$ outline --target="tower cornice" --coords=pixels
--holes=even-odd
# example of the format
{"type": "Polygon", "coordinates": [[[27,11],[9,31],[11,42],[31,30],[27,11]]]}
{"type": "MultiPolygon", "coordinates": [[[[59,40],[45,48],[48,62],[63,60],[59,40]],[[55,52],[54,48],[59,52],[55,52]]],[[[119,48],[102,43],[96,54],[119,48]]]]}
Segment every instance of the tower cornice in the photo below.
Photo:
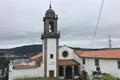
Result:
{"type": "Polygon", "coordinates": [[[60,32],[56,33],[58,34],[54,33],[41,34],[41,39],[52,38],[54,38],[59,39],[60,37],[60,32]]]}

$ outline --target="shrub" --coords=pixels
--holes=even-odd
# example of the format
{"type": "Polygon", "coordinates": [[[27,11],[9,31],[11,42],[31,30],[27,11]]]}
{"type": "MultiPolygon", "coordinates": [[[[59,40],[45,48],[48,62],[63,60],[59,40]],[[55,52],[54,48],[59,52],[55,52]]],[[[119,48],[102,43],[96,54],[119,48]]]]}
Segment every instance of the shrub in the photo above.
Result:
{"type": "Polygon", "coordinates": [[[102,80],[120,80],[120,78],[118,78],[106,73],[103,73],[102,78],[102,80]]]}

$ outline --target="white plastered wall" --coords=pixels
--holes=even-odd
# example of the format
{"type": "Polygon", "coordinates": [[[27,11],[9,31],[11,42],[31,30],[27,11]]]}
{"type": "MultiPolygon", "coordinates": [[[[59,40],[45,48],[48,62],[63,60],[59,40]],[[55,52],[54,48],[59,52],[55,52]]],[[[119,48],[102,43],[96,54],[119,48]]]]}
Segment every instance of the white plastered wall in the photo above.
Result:
{"type": "Polygon", "coordinates": [[[55,51],[57,51],[56,47],[57,49],[57,40],[55,39],[50,38],[52,39],[47,39],[47,75],[49,78],[49,71],[52,70],[54,71],[54,75],[55,75],[54,77],[56,77],[56,64],[57,63],[56,58],[57,54],[56,56],[57,52],[55,51]],[[53,54],[53,59],[50,58],[50,54],[53,54]]]}
{"type": "MultiPolygon", "coordinates": [[[[117,60],[111,59],[99,59],[99,63],[100,67],[102,73],[108,73],[114,76],[119,77],[120,77],[120,69],[118,69],[118,67],[117,60]]],[[[88,72],[89,77],[91,77],[93,71],[96,71],[95,60],[94,58],[85,58],[86,62],[86,63],[87,64],[83,65],[85,70],[88,72]]],[[[81,59],[82,59],[82,58],[81,57],[81,59]]]]}
{"type": "Polygon", "coordinates": [[[13,65],[11,63],[9,66],[9,80],[13,80],[17,78],[26,78],[30,77],[28,78],[33,77],[43,77],[44,75],[44,66],[42,63],[41,66],[37,68],[27,69],[13,69],[13,65]]]}

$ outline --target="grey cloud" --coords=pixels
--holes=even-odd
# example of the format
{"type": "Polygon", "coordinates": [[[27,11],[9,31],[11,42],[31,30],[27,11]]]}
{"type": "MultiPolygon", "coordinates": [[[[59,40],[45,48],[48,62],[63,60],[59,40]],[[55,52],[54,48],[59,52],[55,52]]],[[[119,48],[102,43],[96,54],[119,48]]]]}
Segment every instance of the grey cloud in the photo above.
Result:
{"type": "MultiPolygon", "coordinates": [[[[28,44],[41,43],[40,36],[40,35],[43,31],[43,22],[42,20],[46,10],[48,9],[49,1],[50,0],[1,0],[0,3],[0,47],[8,47],[6,46],[13,47],[19,45],[28,44]]],[[[55,0],[52,2],[52,6],[56,13],[58,14],[59,18],[58,23],[58,27],[61,33],[60,44],[62,45],[66,45],[82,47],[90,47],[90,45],[93,35],[93,33],[95,29],[97,19],[100,7],[102,0],[55,0]]],[[[119,33],[120,27],[120,22],[119,24],[120,18],[120,9],[119,11],[120,5],[120,1],[118,0],[105,0],[105,2],[103,8],[102,16],[101,17],[99,26],[95,42],[95,47],[108,47],[108,35],[110,34],[112,38],[114,47],[120,47],[119,42],[120,44],[120,31],[119,33]]]]}

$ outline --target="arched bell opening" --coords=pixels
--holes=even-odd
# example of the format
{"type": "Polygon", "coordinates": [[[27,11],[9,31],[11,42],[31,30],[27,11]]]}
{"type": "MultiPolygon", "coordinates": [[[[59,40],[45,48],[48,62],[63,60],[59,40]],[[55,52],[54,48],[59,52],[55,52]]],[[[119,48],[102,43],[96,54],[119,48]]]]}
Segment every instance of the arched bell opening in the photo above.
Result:
{"type": "Polygon", "coordinates": [[[54,24],[51,20],[49,23],[49,32],[54,32],[54,24]]]}

